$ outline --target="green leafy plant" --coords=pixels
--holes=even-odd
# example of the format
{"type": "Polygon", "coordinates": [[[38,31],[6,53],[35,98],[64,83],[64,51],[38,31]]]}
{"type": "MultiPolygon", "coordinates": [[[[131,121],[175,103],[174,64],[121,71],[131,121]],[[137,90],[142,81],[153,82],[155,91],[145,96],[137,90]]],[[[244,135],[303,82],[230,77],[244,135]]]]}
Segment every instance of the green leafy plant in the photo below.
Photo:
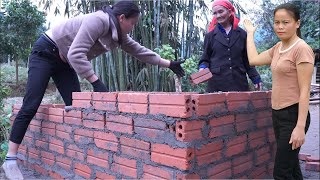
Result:
{"type": "MultiPolygon", "coordinates": [[[[4,73],[1,70],[0,72],[0,127],[1,131],[0,136],[0,160],[3,161],[8,150],[8,138],[10,126],[10,121],[8,117],[10,113],[7,113],[4,108],[4,104],[3,99],[7,97],[10,93],[10,89],[7,87],[2,85],[1,80],[1,76],[2,78],[4,73]]],[[[6,111],[10,111],[10,109],[9,109],[6,111]]]]}

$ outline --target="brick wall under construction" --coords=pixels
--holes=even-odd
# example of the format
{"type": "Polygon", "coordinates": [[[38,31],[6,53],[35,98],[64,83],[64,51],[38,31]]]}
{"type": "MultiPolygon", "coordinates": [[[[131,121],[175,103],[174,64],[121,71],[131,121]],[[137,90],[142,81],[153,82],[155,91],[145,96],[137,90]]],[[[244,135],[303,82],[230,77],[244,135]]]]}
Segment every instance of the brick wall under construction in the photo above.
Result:
{"type": "MultiPolygon", "coordinates": [[[[255,179],[272,177],[275,142],[272,125],[271,112],[270,92],[237,92],[208,94],[186,93],[127,92],[99,93],[82,92],[73,94],[73,105],[70,111],[65,111],[64,106],[55,104],[41,105],[31,123],[19,150],[18,156],[22,164],[42,174],[58,179],[76,179],[80,178],[91,179],[195,179],[202,178],[211,179],[220,178],[255,179]]],[[[13,121],[22,105],[14,105],[11,120],[13,121]]]]}

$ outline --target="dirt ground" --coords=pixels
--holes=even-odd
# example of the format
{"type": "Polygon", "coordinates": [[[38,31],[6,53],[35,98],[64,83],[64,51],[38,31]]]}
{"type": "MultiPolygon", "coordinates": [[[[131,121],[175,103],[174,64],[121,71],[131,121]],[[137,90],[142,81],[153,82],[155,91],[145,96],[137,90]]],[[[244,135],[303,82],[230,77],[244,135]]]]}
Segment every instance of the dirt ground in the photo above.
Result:
{"type": "MultiPolygon", "coordinates": [[[[311,123],[308,132],[306,136],[306,141],[304,145],[303,145],[301,149],[301,153],[311,154],[311,155],[320,157],[320,142],[319,144],[320,138],[320,118],[319,111],[320,107],[318,103],[317,105],[310,105],[311,123]]],[[[21,167],[21,170],[26,180],[43,179],[51,179],[50,177],[44,176],[30,169],[24,168],[26,167],[21,167]]],[[[305,162],[301,161],[301,169],[305,180],[306,179],[320,179],[320,172],[316,172],[308,171],[305,170],[305,162]]],[[[7,99],[5,103],[8,104],[21,103],[23,98],[19,97],[15,97],[17,98],[11,98],[7,99]]],[[[52,96],[48,96],[44,98],[43,103],[49,103],[51,102],[53,97],[52,96]]],[[[2,171],[0,175],[0,180],[5,179],[5,178],[2,171]]]]}

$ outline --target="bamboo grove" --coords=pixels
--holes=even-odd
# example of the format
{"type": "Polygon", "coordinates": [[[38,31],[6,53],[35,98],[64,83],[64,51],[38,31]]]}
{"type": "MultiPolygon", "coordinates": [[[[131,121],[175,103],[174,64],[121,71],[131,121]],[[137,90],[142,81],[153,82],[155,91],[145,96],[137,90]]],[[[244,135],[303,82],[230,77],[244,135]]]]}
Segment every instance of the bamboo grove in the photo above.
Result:
{"type": "MultiPolygon", "coordinates": [[[[202,42],[201,40],[206,32],[206,25],[208,21],[207,16],[210,11],[203,0],[141,0],[136,2],[139,6],[141,10],[141,16],[139,22],[131,34],[132,38],[140,43],[144,46],[159,53],[162,57],[170,60],[185,59],[194,60],[198,61],[197,57],[201,54],[202,42]]],[[[138,60],[122,51],[121,49],[117,49],[102,55],[93,60],[92,64],[96,73],[111,91],[124,91],[128,90],[137,91],[175,91],[174,75],[171,71],[165,68],[161,68],[157,66],[140,63],[138,60]]],[[[96,11],[104,5],[111,5],[116,1],[110,0],[106,1],[100,0],[63,0],[63,8],[59,7],[56,3],[51,0],[42,0],[38,2],[43,5],[45,9],[55,8],[55,13],[65,14],[66,17],[72,17],[80,14],[84,14],[96,11]],[[59,12],[64,8],[64,12],[59,12]]]]}

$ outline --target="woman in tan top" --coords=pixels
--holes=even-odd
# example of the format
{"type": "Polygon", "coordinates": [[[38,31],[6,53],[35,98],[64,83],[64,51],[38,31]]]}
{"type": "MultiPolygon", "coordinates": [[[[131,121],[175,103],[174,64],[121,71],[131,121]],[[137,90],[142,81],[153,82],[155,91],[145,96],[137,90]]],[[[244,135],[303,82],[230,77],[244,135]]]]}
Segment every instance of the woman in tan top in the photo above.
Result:
{"type": "Polygon", "coordinates": [[[41,102],[51,76],[54,81],[66,105],[69,106],[72,104],[72,92],[80,91],[80,87],[78,79],[78,75],[82,78],[86,79],[92,84],[94,92],[104,92],[108,91],[105,85],[98,79],[93,70],[90,60],[106,52],[116,48],[120,48],[143,62],[169,68],[180,77],[184,75],[184,71],[178,61],[170,61],[162,58],[156,53],[142,46],[131,38],[128,35],[137,23],[140,16],[140,11],[134,1],[125,0],[117,2],[113,7],[106,6],[96,12],[72,18],[49,30],[40,37],[34,45],[29,58],[29,64],[27,88],[22,107],[14,121],[10,137],[8,154],[2,167],[8,179],[24,179],[16,163],[17,157],[17,152],[28,127],[38,108],[41,102]]]}
{"type": "Polygon", "coordinates": [[[300,168],[298,156],[301,146],[305,140],[305,133],[307,132],[310,122],[309,105],[310,87],[314,61],[314,55],[312,50],[300,37],[300,17],[299,10],[293,4],[287,3],[278,6],[274,11],[274,30],[281,41],[270,49],[259,54],[256,49],[254,42],[254,33],[256,29],[249,20],[245,20],[244,24],[248,34],[247,39],[247,51],[250,65],[271,65],[272,75],[272,115],[274,131],[277,144],[277,148],[273,175],[275,179],[303,179],[300,168]]]}

